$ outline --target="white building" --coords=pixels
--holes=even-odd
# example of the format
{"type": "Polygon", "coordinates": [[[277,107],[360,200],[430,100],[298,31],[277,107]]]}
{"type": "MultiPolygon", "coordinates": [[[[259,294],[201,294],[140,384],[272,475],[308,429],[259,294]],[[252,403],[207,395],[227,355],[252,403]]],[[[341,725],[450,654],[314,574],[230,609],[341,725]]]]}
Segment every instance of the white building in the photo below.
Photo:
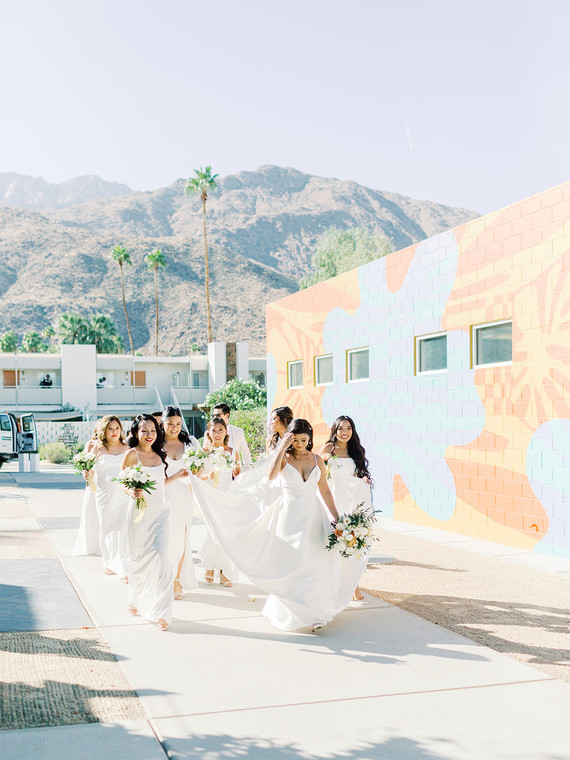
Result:
{"type": "Polygon", "coordinates": [[[266,357],[249,357],[247,343],[228,343],[216,342],[209,345],[207,355],[171,356],[140,356],[108,354],[97,354],[94,345],[64,344],[59,354],[0,353],[0,409],[18,414],[32,412],[39,420],[95,419],[105,414],[115,414],[124,418],[161,409],[170,404],[180,407],[192,428],[201,416],[197,406],[203,403],[208,393],[220,387],[234,377],[243,380],[254,378],[265,386],[266,357]]]}

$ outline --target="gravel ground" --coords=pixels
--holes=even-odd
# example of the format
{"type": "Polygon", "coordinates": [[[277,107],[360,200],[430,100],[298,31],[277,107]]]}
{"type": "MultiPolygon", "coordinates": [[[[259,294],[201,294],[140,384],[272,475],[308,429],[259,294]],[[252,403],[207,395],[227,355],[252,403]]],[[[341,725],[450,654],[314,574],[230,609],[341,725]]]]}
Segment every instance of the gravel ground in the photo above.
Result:
{"type": "Polygon", "coordinates": [[[484,556],[447,545],[416,538],[386,530],[378,529],[382,554],[396,556],[397,563],[384,565],[369,565],[360,585],[368,593],[485,646],[513,657],[557,678],[570,682],[570,578],[518,565],[500,558],[484,556]]]}

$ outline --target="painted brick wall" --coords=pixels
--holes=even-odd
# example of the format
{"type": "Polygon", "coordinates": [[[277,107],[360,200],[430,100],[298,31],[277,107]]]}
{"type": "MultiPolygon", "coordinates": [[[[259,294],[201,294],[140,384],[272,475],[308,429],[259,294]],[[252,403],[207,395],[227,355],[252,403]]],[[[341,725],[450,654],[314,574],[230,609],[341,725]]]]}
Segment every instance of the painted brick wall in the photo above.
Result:
{"type": "Polygon", "coordinates": [[[314,424],[317,442],[324,441],[332,421],[339,413],[352,415],[366,447],[375,481],[375,502],[387,516],[544,552],[570,556],[570,182],[271,304],[267,310],[269,404],[287,404],[314,424]],[[510,365],[472,369],[471,356],[472,325],[512,318],[514,354],[510,365]],[[449,368],[442,374],[414,374],[414,337],[446,330],[449,368]],[[346,382],[346,349],[370,347],[370,380],[357,383],[346,382]],[[333,353],[334,384],[324,387],[315,386],[314,357],[333,353]],[[301,359],[305,365],[303,389],[287,389],[287,362],[301,359]]]}

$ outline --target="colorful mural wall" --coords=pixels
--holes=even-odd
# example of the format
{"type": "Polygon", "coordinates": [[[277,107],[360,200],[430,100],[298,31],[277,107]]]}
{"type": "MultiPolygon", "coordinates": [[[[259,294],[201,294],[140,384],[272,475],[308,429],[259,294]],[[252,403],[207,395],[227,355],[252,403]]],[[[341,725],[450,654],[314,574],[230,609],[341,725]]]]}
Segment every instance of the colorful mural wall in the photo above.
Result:
{"type": "Polygon", "coordinates": [[[369,457],[375,484],[374,501],[386,516],[547,553],[570,556],[570,182],[429,239],[269,305],[267,311],[268,367],[268,399],[271,406],[287,405],[314,424],[317,443],[325,440],[334,417],[346,413],[354,418],[369,457]],[[512,359],[479,366],[473,344],[479,325],[512,322],[512,359]],[[445,371],[418,371],[417,339],[432,334],[447,336],[447,365],[445,371]],[[347,351],[367,346],[369,357],[368,380],[347,380],[347,351]],[[332,355],[333,383],[318,385],[315,376],[315,357],[332,355]],[[289,388],[288,362],[303,361],[302,387],[289,388]]]}

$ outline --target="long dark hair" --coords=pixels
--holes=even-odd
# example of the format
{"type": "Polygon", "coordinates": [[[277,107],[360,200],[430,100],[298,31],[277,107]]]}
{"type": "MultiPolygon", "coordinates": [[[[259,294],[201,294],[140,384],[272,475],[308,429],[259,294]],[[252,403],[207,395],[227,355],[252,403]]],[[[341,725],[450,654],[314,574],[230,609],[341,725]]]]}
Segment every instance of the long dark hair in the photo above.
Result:
{"type": "MultiPolygon", "coordinates": [[[[162,419],[164,420],[176,416],[180,417],[183,422],[184,419],[180,409],[174,406],[168,405],[162,413],[162,419]]],[[[179,431],[178,438],[184,445],[189,445],[191,442],[189,435],[182,425],[180,432],[179,431]]]]}
{"type": "Polygon", "coordinates": [[[225,447],[229,441],[229,435],[227,432],[227,427],[226,423],[223,418],[216,416],[208,420],[205,436],[211,445],[214,446],[213,440],[210,434],[211,428],[216,424],[222,424],[226,430],[226,434],[223,443],[225,447]]]}
{"type": "Polygon", "coordinates": [[[360,478],[366,477],[371,480],[369,469],[369,463],[365,455],[365,450],[361,443],[353,419],[346,415],[341,415],[334,420],[331,428],[328,443],[333,443],[333,448],[332,454],[333,456],[337,441],[337,432],[340,425],[343,421],[347,421],[351,425],[352,433],[347,445],[348,456],[354,460],[356,476],[360,478]]]}
{"type": "MultiPolygon", "coordinates": [[[[309,441],[306,447],[307,451],[311,451],[313,446],[313,429],[309,422],[306,419],[298,418],[292,420],[287,429],[287,432],[296,435],[304,434],[309,436],[309,441]]],[[[295,457],[296,457],[292,444],[286,451],[295,457]]]]}
{"type": "MultiPolygon", "coordinates": [[[[291,422],[293,421],[294,417],[293,413],[290,407],[286,406],[278,407],[272,410],[271,415],[275,414],[283,426],[287,429],[291,422]]],[[[276,448],[276,447],[280,439],[279,433],[274,432],[271,438],[269,445],[269,450],[276,448]]]]}
{"type": "Polygon", "coordinates": [[[148,414],[139,414],[133,421],[127,439],[127,444],[130,448],[134,448],[139,445],[138,431],[143,421],[152,421],[155,426],[157,435],[151,446],[152,450],[158,455],[165,466],[165,474],[167,469],[166,454],[163,449],[164,439],[164,434],[162,429],[153,416],[148,414]]]}

